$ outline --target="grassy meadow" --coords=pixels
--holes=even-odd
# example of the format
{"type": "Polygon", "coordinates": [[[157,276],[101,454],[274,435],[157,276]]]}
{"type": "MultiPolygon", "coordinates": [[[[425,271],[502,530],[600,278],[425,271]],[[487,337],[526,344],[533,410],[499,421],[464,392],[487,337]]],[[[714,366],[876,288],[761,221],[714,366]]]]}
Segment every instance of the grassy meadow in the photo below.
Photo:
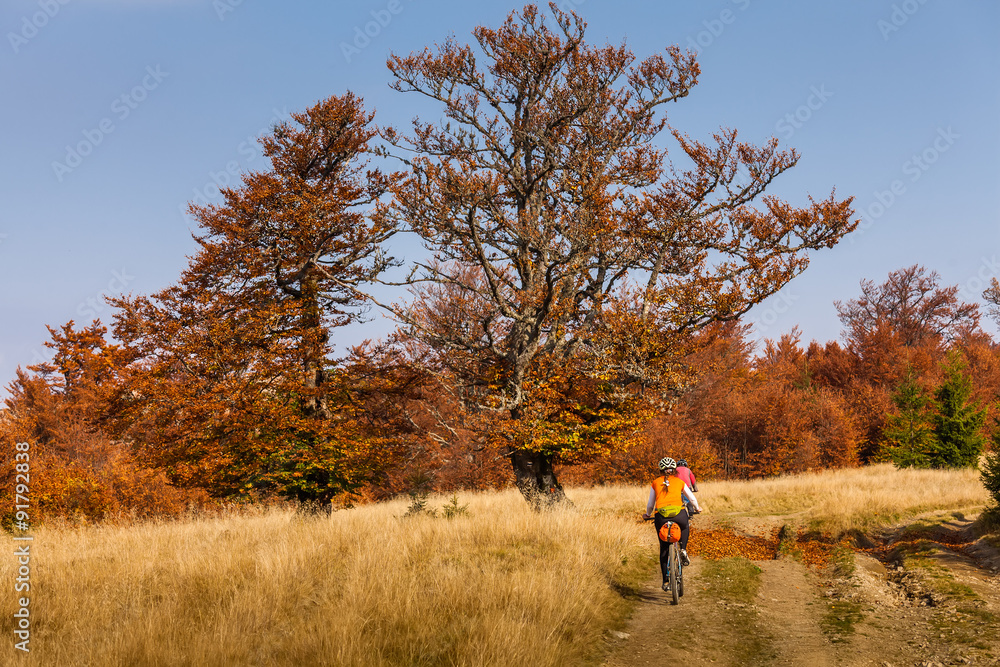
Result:
{"type": "MultiPolygon", "coordinates": [[[[574,508],[541,514],[532,513],[516,491],[457,494],[468,513],[451,518],[423,515],[404,517],[409,501],[398,501],[338,511],[327,517],[303,517],[285,509],[125,526],[37,527],[31,549],[31,654],[25,655],[11,647],[0,652],[0,664],[121,666],[172,665],[573,665],[599,663],[606,630],[621,627],[634,602],[624,595],[656,571],[653,530],[635,520],[645,504],[646,490],[639,486],[568,489],[574,508]]],[[[888,465],[759,481],[702,483],[701,502],[715,516],[797,515],[802,521],[836,529],[888,521],[932,509],[982,507],[987,496],[974,471],[896,471],[888,465]]],[[[8,592],[0,600],[4,632],[11,638],[16,607],[14,542],[6,536],[8,556],[0,558],[0,578],[8,592]]],[[[442,508],[449,498],[431,497],[428,506],[442,508]]]]}
{"type": "Polygon", "coordinates": [[[703,493],[698,494],[699,501],[716,516],[785,516],[791,522],[836,535],[853,530],[866,532],[924,512],[943,509],[978,511],[988,504],[989,496],[980,479],[978,471],[970,469],[948,470],[895,469],[890,463],[860,468],[833,470],[749,481],[714,482],[701,484],[703,493]]]}
{"type": "MultiPolygon", "coordinates": [[[[602,489],[577,493],[576,509],[542,514],[532,513],[517,492],[460,494],[469,514],[450,519],[428,516],[404,517],[408,502],[394,502],[335,512],[331,517],[307,518],[282,509],[252,515],[145,524],[132,527],[40,528],[33,533],[30,662],[39,665],[397,665],[576,665],[594,656],[605,628],[623,622],[629,608],[618,591],[646,579],[653,562],[644,527],[623,519],[622,512],[640,507],[635,492],[602,489]]],[[[4,631],[11,636],[15,596],[3,595],[4,631]]],[[[0,579],[14,584],[16,561],[11,557],[0,559],[0,579]]],[[[7,664],[19,664],[21,656],[11,648],[0,652],[7,664]]],[[[442,506],[446,499],[432,497],[430,505],[442,506]]]]}

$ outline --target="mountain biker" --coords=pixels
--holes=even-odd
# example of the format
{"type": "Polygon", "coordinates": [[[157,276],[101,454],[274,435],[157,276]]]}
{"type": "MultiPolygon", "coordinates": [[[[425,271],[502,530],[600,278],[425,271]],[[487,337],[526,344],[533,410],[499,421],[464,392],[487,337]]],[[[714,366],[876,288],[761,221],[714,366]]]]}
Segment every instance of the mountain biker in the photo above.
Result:
{"type": "MultiPolygon", "coordinates": [[[[684,459],[677,459],[677,475],[687,486],[692,492],[697,493],[698,491],[697,483],[693,473],[684,459]]],[[[692,508],[689,502],[685,502],[685,507],[687,507],[691,516],[692,513],[692,508]]]]}
{"type": "Polygon", "coordinates": [[[688,466],[686,459],[679,459],[677,462],[677,476],[690,488],[692,492],[697,493],[698,489],[697,483],[693,471],[688,466]]]}
{"type": "MultiPolygon", "coordinates": [[[[681,528],[680,551],[681,559],[684,565],[691,564],[686,551],[689,534],[689,515],[684,503],[685,498],[690,501],[696,512],[701,512],[697,499],[682,479],[676,475],[677,463],[673,458],[665,457],[659,461],[659,469],[665,474],[653,480],[643,519],[649,519],[655,507],[656,512],[654,523],[659,539],[659,528],[669,520],[675,523],[681,528]]],[[[660,561],[664,590],[668,585],[668,563],[669,543],[660,539],[660,561]]]]}

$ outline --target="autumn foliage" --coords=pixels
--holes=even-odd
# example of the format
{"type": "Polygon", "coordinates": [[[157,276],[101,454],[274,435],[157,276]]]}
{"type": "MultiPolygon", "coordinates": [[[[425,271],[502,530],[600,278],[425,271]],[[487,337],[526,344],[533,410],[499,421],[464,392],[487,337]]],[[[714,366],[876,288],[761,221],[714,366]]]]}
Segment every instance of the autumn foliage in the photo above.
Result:
{"type": "MultiPolygon", "coordinates": [[[[547,15],[533,4],[511,13],[499,28],[477,27],[468,45],[454,38],[387,62],[393,89],[437,103],[444,114],[437,123],[415,119],[409,131],[379,126],[361,98],[350,92],[320,100],[260,138],[269,167],[222,191],[221,204],[190,207],[198,250],[176,282],[152,294],[116,297],[110,335],[101,323],[52,329],[53,362],[19,370],[0,418],[4,492],[10,494],[14,443],[31,442],[33,486],[44,515],[170,514],[211,499],[286,499],[314,507],[383,499],[407,491],[516,486],[535,508],[564,500],[563,483],[645,482],[664,454],[686,459],[700,477],[755,478],[889,460],[923,437],[919,419],[981,444],[995,427],[984,417],[1000,393],[1000,354],[980,323],[979,304],[965,303],[936,273],[915,265],[860,284],[860,294],[834,305],[844,327],[840,341],[803,343],[798,329],[756,345],[741,318],[807,268],[810,253],[833,246],[856,227],[850,198],[827,197],[798,207],[767,191],[800,157],[771,138],[755,146],[727,127],[702,140],[670,124],[665,109],[688,96],[701,74],[694,55],[673,47],[640,59],[625,46],[589,44],[583,19],[552,4],[547,15]],[[337,345],[340,327],[362,324],[374,308],[397,319],[392,336],[349,349],[337,345]],[[390,240],[404,233],[423,242],[425,256],[405,262],[390,256],[390,240]],[[918,399],[948,394],[962,425],[918,399]],[[409,298],[389,303],[378,286],[409,287],[409,298]]],[[[1000,309],[1000,285],[995,280],[984,298],[1000,309]]]]}
{"type": "MultiPolygon", "coordinates": [[[[6,509],[14,506],[15,481],[28,480],[34,517],[56,516],[85,520],[107,520],[177,514],[193,507],[206,507],[210,497],[196,485],[181,489],[170,484],[165,473],[142,458],[126,443],[111,438],[101,424],[104,397],[114,384],[120,361],[121,348],[106,341],[106,329],[97,323],[77,330],[72,321],[58,330],[50,328],[52,339],[45,344],[54,350],[52,361],[18,371],[17,379],[8,386],[11,395],[0,415],[0,499],[6,509]],[[16,443],[30,443],[28,474],[21,480],[15,480],[16,443]]],[[[10,511],[2,512],[3,526],[9,528],[10,511]]]]}
{"type": "MultiPolygon", "coordinates": [[[[664,453],[685,457],[701,479],[762,477],[827,468],[854,466],[889,457],[898,445],[905,411],[897,396],[911,384],[930,397],[960,368],[967,381],[967,406],[985,405],[1000,392],[1000,356],[987,335],[975,327],[963,331],[949,343],[941,336],[908,348],[889,323],[864,340],[803,345],[796,330],[754,349],[749,324],[723,323],[704,329],[685,360],[695,378],[660,412],[636,413],[631,440],[610,445],[605,452],[582,452],[567,441],[553,465],[562,479],[577,484],[645,482],[664,453]]],[[[137,371],[134,353],[109,340],[99,323],[77,330],[72,323],[52,331],[53,361],[18,373],[2,416],[4,452],[9,459],[15,442],[31,441],[34,454],[32,481],[45,514],[99,518],[177,513],[209,499],[241,493],[237,482],[227,488],[212,471],[222,468],[213,458],[160,446],[154,423],[121,418],[122,392],[137,371]]],[[[503,448],[483,434],[483,423],[472,421],[446,372],[433,373],[425,344],[400,332],[391,343],[358,348],[327,376],[338,414],[353,430],[346,434],[356,443],[364,437],[383,444],[366,460],[376,462],[367,469],[352,461],[363,481],[344,500],[379,500],[412,490],[441,491],[464,488],[503,488],[515,480],[503,448]]],[[[537,394],[548,412],[547,428],[561,418],[570,425],[545,437],[568,438],[582,431],[581,421],[573,422],[593,397],[593,386],[569,381],[570,368],[546,377],[553,389],[537,394]],[[579,403],[561,408],[558,397],[577,396],[579,403]]],[[[979,422],[981,436],[990,437],[995,421],[979,422]]],[[[291,497],[303,487],[294,476],[287,488],[291,497]]],[[[344,457],[322,462],[328,471],[344,457]]],[[[595,434],[588,448],[601,442],[595,434]]]]}
{"type": "Polygon", "coordinates": [[[687,97],[701,73],[694,56],[674,46],[640,60],[623,44],[599,46],[586,42],[584,20],[549,3],[550,18],[532,4],[510,14],[499,28],[476,27],[471,45],[450,38],[434,48],[388,59],[395,90],[428,98],[442,107],[443,122],[414,121],[410,134],[386,129],[391,152],[406,156],[406,166],[385,216],[424,241],[432,259],[416,263],[410,281],[431,284],[414,303],[390,308],[411,337],[423,343],[438,375],[455,386],[464,412],[509,457],[518,487],[532,504],[543,506],[564,498],[552,464],[558,459],[588,460],[628,447],[640,426],[692,379],[684,356],[693,351],[696,334],[713,323],[735,320],[807,267],[809,250],[832,246],[855,227],[850,200],[831,195],[802,208],[765,193],[773,180],[798,163],[796,151],[779,149],[776,138],[757,146],[739,139],[736,129],[722,128],[706,141],[693,138],[668,123],[666,107],[687,97]],[[460,324],[442,327],[438,313],[460,314],[460,324]]]}
{"type": "Polygon", "coordinates": [[[375,132],[359,98],[349,94],[325,100],[277,127],[261,142],[272,169],[246,175],[240,187],[223,189],[224,204],[190,207],[203,232],[196,237],[201,248],[177,284],[150,297],[116,298],[115,334],[130,355],[123,382],[111,408],[117,434],[131,440],[179,485],[202,484],[218,495],[262,493],[324,503],[369,481],[394,442],[369,417],[371,386],[381,380],[366,370],[369,358],[336,365],[330,332],[360,317],[354,286],[371,281],[392,263],[380,246],[392,231],[363,213],[385,193],[391,179],[368,165],[367,147],[375,132]]]}

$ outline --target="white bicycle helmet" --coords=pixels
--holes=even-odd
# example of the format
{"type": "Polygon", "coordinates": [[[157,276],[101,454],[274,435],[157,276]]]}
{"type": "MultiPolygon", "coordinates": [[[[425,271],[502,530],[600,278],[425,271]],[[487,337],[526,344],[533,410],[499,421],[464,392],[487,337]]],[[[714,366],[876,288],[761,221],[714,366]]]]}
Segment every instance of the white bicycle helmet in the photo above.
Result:
{"type": "Polygon", "coordinates": [[[677,465],[676,461],[672,458],[666,457],[659,461],[659,468],[661,471],[665,471],[669,469],[676,469],[677,465]]]}

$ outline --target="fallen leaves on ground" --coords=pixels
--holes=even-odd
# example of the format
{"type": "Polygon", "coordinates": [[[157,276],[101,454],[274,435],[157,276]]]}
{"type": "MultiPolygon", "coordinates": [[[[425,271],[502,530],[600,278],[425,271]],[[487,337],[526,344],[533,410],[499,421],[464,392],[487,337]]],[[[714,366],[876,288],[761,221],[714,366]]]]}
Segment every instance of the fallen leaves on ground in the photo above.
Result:
{"type": "MultiPolygon", "coordinates": [[[[744,557],[750,560],[775,560],[783,550],[779,536],[780,530],[774,528],[769,538],[740,533],[728,528],[718,528],[703,530],[692,528],[688,548],[689,554],[712,560],[734,557],[744,557]]],[[[799,531],[793,542],[788,543],[784,551],[794,555],[809,567],[820,568],[828,565],[833,549],[838,545],[829,538],[799,531]]]]}
{"type": "Polygon", "coordinates": [[[731,529],[719,528],[704,530],[698,530],[691,528],[688,546],[689,555],[699,556],[711,560],[716,560],[732,557],[743,557],[753,560],[773,560],[777,554],[779,542],[777,535],[778,530],[773,531],[772,536],[768,538],[738,533],[731,529]]]}

